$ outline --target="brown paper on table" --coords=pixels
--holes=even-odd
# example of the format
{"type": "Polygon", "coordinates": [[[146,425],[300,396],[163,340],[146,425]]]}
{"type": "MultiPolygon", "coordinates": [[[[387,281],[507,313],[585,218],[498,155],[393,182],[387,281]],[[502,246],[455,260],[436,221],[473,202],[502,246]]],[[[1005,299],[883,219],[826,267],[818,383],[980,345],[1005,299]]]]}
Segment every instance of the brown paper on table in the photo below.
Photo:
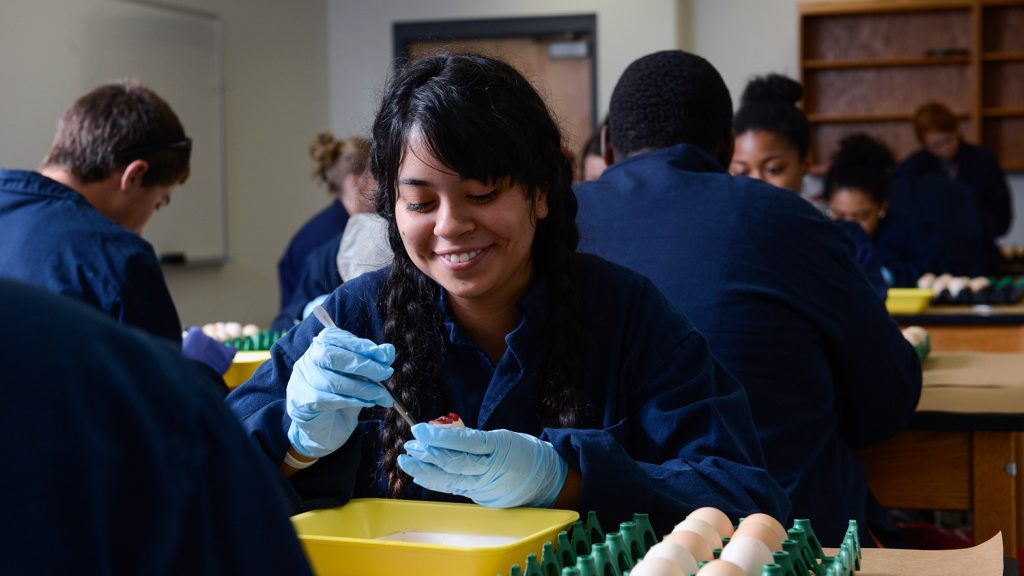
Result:
{"type": "Polygon", "coordinates": [[[943,352],[934,354],[925,360],[923,367],[923,386],[921,398],[917,407],[917,412],[1024,414],[1024,353],[943,352]]]}
{"type": "MultiPolygon", "coordinates": [[[[950,575],[999,576],[1003,575],[1003,548],[1001,532],[983,543],[971,548],[950,550],[913,550],[864,548],[860,571],[855,574],[859,576],[946,576],[950,575]]],[[[826,554],[832,555],[836,554],[836,549],[826,549],[826,554]]]]}

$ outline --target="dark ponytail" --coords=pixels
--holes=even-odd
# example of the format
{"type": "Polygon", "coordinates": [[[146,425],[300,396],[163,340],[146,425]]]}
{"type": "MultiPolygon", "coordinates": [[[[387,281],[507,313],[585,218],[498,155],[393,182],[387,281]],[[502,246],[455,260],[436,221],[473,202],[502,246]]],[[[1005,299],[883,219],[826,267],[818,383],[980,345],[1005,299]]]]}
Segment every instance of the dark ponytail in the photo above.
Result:
{"type": "Polygon", "coordinates": [[[809,152],[810,140],[810,127],[807,117],[796,105],[803,97],[803,89],[799,83],[787,77],[776,74],[770,74],[765,76],[753,78],[744,90],[734,121],[734,128],[737,136],[749,131],[763,131],[777,134],[789,143],[798,154],[799,158],[805,158],[809,152]]]}
{"type": "MultiPolygon", "coordinates": [[[[584,411],[581,388],[581,361],[584,336],[573,256],[579,238],[575,222],[577,206],[572,187],[572,162],[563,152],[560,132],[538,93],[514,68],[496,59],[474,55],[440,55],[422,59],[408,66],[389,83],[374,122],[371,168],[380,186],[374,201],[377,212],[388,221],[388,238],[395,256],[391,271],[380,292],[378,302],[383,318],[383,338],[396,346],[395,372],[387,386],[419,421],[435,416],[422,412],[432,399],[440,396],[439,370],[445,350],[443,320],[438,305],[441,288],[415,266],[406,252],[395,219],[398,171],[411,131],[416,130],[433,156],[464,178],[490,182],[507,178],[526,189],[534,200],[541,191],[547,193],[548,217],[538,221],[532,250],[535,280],[549,281],[548,353],[538,409],[546,427],[570,427],[582,423],[584,411]]],[[[380,437],[384,452],[382,466],[391,495],[400,495],[410,479],[397,467],[397,458],[410,434],[407,425],[389,409],[380,437]]]]}

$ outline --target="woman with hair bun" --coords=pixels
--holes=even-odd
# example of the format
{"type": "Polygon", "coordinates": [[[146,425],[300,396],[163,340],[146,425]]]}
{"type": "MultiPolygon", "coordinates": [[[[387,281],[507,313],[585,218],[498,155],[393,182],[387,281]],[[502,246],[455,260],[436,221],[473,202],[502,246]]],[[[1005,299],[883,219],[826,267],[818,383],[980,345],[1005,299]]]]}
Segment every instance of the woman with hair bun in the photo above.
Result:
{"type": "Polygon", "coordinates": [[[882,266],[882,274],[891,287],[913,287],[920,276],[927,272],[940,273],[944,271],[941,241],[924,227],[888,212],[892,172],[896,164],[892,154],[884,144],[863,133],[856,133],[841,140],[824,180],[824,192],[828,207],[828,216],[834,220],[857,223],[871,239],[882,266]]]}
{"type": "Polygon", "coordinates": [[[266,454],[285,474],[295,508],[335,505],[354,497],[377,496],[474,502],[491,507],[535,506],[595,510],[609,527],[644,511],[662,533],[696,507],[712,505],[737,518],[759,510],[785,520],[790,506],[779,485],[767,474],[743,388],[713,357],[704,338],[644,276],[576,250],[578,241],[572,161],[563,151],[560,130],[536,90],[513,68],[500,60],[474,55],[438,55],[411,63],[389,83],[373,125],[372,172],[378,182],[375,209],[386,220],[394,261],[389,268],[367,273],[338,287],[323,304],[339,328],[325,328],[311,315],[275,345],[270,359],[227,402],[266,454]],[[427,423],[437,414],[458,413],[467,428],[445,428],[427,423]],[[390,408],[398,400],[417,423],[411,427],[390,408]]]}
{"type": "MultiPolygon", "coordinates": [[[[803,90],[798,82],[777,73],[752,78],[741,97],[741,105],[734,118],[734,127],[736,134],[733,156],[729,168],[730,173],[737,176],[746,176],[765,181],[778,187],[801,194],[804,176],[810,171],[810,126],[805,114],[796,106],[803,96],[803,90]]],[[[840,220],[839,225],[848,233],[855,245],[856,259],[875,291],[884,299],[889,285],[883,277],[879,260],[869,239],[858,226],[840,220]]]]}
{"type": "Polygon", "coordinates": [[[290,241],[278,264],[278,272],[281,300],[279,309],[284,310],[292,302],[294,294],[299,285],[307,257],[316,249],[330,240],[336,245],[346,226],[349,216],[367,210],[366,201],[360,191],[362,178],[367,169],[370,147],[369,139],[359,137],[338,139],[328,131],[317,135],[309,149],[309,154],[316,166],[313,175],[315,180],[324,186],[334,201],[304,224],[290,241]]]}
{"type": "Polygon", "coordinates": [[[810,134],[809,124],[805,114],[795,106],[802,98],[803,90],[799,83],[777,73],[751,79],[744,91],[739,109],[734,117],[734,126],[736,134],[735,146],[730,171],[733,175],[745,175],[768,182],[778,187],[801,193],[803,176],[810,170],[809,138],[810,134]]]}

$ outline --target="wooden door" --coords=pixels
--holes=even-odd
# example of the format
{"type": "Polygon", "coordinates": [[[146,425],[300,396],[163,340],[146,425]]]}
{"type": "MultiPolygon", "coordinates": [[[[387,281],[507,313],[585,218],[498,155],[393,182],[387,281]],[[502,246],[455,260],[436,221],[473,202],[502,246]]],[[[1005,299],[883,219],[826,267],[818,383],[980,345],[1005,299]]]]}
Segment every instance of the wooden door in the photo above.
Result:
{"type": "MultiPolygon", "coordinates": [[[[502,38],[468,39],[440,41],[418,41],[408,44],[408,55],[412,61],[438,52],[471,52],[499,58],[512,65],[531,81],[547,103],[562,131],[564,144],[576,155],[593,130],[593,54],[588,50],[585,56],[568,58],[551,58],[551,45],[561,40],[553,38],[509,37],[502,38]]],[[[572,40],[592,46],[591,38],[583,37],[572,40]]]]}

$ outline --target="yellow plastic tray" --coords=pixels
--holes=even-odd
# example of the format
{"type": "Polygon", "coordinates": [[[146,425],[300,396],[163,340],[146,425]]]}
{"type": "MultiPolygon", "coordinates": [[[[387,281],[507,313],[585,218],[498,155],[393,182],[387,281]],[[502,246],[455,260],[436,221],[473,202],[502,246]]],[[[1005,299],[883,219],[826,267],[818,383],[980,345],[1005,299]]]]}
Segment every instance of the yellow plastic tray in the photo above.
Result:
{"type": "Polygon", "coordinates": [[[308,512],[293,517],[292,521],[316,574],[320,576],[392,576],[398,574],[414,576],[489,576],[507,572],[513,563],[524,565],[528,553],[540,554],[545,541],[555,542],[558,532],[569,528],[580,517],[576,511],[528,508],[494,509],[476,505],[385,499],[356,499],[341,507],[308,512]],[[378,539],[402,532],[447,534],[450,540],[459,540],[458,535],[468,535],[468,539],[499,537],[510,542],[501,544],[476,542],[468,546],[400,541],[378,539]]]}
{"type": "Polygon", "coordinates": [[[929,289],[909,288],[889,288],[886,300],[886,307],[891,314],[916,314],[925,310],[933,296],[933,291],[929,289]]]}
{"type": "Polygon", "coordinates": [[[249,379],[259,366],[270,357],[269,351],[238,351],[231,365],[223,377],[225,382],[229,389],[233,389],[249,379]]]}

